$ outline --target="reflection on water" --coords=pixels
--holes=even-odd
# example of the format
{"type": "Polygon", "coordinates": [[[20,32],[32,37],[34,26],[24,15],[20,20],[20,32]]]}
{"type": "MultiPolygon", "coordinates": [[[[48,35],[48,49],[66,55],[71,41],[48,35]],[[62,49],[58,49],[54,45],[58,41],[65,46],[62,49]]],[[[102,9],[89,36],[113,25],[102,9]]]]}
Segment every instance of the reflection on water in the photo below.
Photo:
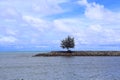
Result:
{"type": "Polygon", "coordinates": [[[10,55],[4,54],[0,54],[0,80],[18,80],[22,79],[27,80],[120,80],[120,57],[31,57],[31,54],[8,54],[10,55]]]}

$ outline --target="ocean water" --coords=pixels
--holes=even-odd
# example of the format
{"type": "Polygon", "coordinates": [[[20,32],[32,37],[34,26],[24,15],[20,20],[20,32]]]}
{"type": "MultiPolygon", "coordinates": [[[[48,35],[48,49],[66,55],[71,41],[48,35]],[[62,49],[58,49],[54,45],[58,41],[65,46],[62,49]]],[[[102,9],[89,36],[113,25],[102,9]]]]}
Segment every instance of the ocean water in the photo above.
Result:
{"type": "Polygon", "coordinates": [[[35,54],[34,52],[29,52],[29,54],[27,54],[23,52],[15,53],[17,52],[13,52],[11,53],[0,53],[0,80],[120,80],[120,57],[83,57],[33,57],[31,56],[35,54]]]}

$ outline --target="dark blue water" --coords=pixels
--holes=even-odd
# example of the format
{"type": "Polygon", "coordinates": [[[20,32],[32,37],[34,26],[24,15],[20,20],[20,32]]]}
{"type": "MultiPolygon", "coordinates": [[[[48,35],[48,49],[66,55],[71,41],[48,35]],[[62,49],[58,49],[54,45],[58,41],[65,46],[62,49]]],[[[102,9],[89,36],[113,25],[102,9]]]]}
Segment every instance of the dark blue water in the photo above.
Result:
{"type": "Polygon", "coordinates": [[[22,53],[16,54],[18,53],[6,53],[0,54],[0,80],[37,80],[120,80],[120,57],[32,57],[32,55],[34,55],[32,51],[30,54],[26,54],[21,52],[22,53]]]}

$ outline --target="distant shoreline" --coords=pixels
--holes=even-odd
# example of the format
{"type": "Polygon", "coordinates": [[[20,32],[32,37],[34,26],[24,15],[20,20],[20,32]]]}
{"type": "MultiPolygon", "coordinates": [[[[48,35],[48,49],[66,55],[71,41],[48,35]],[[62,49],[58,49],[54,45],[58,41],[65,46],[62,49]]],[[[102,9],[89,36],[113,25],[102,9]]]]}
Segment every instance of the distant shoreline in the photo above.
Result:
{"type": "Polygon", "coordinates": [[[73,51],[69,52],[65,51],[50,51],[52,52],[44,53],[39,53],[33,56],[35,57],[44,56],[44,57],[47,56],[45,57],[49,56],[47,57],[52,56],[120,56],[120,51],[73,51]]]}

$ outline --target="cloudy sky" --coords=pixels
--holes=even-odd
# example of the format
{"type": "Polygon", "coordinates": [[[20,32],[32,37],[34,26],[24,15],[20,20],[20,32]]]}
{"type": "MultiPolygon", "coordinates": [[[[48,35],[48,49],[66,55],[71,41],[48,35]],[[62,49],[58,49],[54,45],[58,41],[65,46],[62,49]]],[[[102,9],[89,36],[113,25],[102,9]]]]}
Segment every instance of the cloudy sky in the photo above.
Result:
{"type": "Polygon", "coordinates": [[[61,50],[60,45],[60,41],[69,35],[75,38],[75,42],[76,46],[75,45],[75,50],[120,50],[120,0],[0,0],[0,51],[13,51],[20,50],[24,51],[35,50],[43,51],[48,50],[61,50]]]}

